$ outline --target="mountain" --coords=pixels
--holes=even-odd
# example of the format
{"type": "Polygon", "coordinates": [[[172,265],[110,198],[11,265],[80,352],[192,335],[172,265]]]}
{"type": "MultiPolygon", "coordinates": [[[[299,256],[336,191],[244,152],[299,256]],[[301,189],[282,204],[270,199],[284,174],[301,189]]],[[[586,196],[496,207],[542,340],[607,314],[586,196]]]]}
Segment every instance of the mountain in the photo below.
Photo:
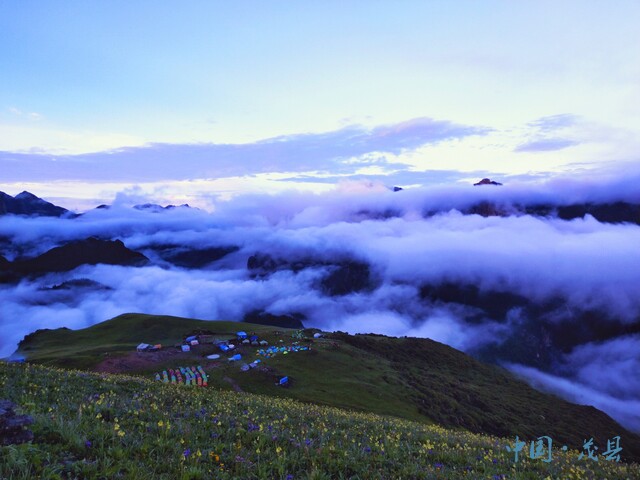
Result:
{"type": "Polygon", "coordinates": [[[0,274],[4,272],[5,278],[13,279],[25,275],[35,275],[56,272],[69,271],[85,264],[93,265],[100,264],[139,266],[148,262],[147,257],[126,247],[121,240],[103,240],[93,237],[83,240],[71,242],[59,247],[53,248],[34,258],[22,260],[17,260],[11,263],[7,262],[3,268],[0,263],[0,274]]]}
{"type": "Polygon", "coordinates": [[[366,263],[354,260],[336,260],[332,262],[308,258],[296,259],[278,258],[269,254],[258,253],[248,257],[247,268],[253,277],[264,277],[281,270],[289,270],[297,272],[307,268],[313,268],[324,267],[328,269],[328,273],[320,282],[319,288],[329,296],[340,296],[373,288],[374,283],[370,274],[370,266],[366,263]]]}
{"type": "MultiPolygon", "coordinates": [[[[149,211],[155,213],[159,213],[163,211],[172,210],[177,208],[184,209],[189,209],[193,208],[187,204],[183,204],[178,206],[172,205],[162,206],[157,204],[148,203],[144,204],[135,205],[133,208],[137,210],[149,211]]],[[[103,207],[100,206],[96,208],[103,207]]]]}
{"type": "Polygon", "coordinates": [[[490,185],[494,185],[499,186],[503,184],[489,179],[490,178],[483,178],[483,179],[476,183],[474,183],[474,186],[490,185]]]}
{"type": "Polygon", "coordinates": [[[527,365],[546,370],[551,370],[561,362],[562,355],[570,352],[579,345],[640,333],[640,318],[632,322],[622,320],[603,310],[585,307],[581,308],[567,308],[565,299],[559,297],[542,300],[533,300],[512,292],[496,289],[481,289],[475,284],[444,282],[445,283],[421,285],[420,298],[426,303],[449,308],[462,307],[457,309],[458,315],[470,324],[480,325],[489,319],[504,324],[517,321],[518,328],[513,328],[503,331],[501,342],[497,345],[486,346],[469,352],[483,361],[494,363],[505,361],[527,365]]]}
{"type": "Polygon", "coordinates": [[[201,268],[206,266],[213,262],[218,260],[229,254],[240,249],[235,246],[209,247],[198,248],[174,244],[164,244],[162,245],[154,245],[147,247],[157,253],[160,258],[177,266],[185,268],[201,268]]]}
{"type": "Polygon", "coordinates": [[[248,313],[244,316],[243,321],[248,323],[272,326],[283,328],[301,329],[305,328],[302,322],[305,318],[304,315],[298,313],[277,315],[262,311],[256,310],[248,313]]]}
{"type": "Polygon", "coordinates": [[[548,434],[556,442],[580,449],[585,438],[593,437],[598,445],[606,445],[606,439],[618,435],[623,438],[626,458],[640,459],[640,436],[627,431],[604,413],[590,406],[579,406],[534,389],[502,368],[482,363],[459,351],[429,339],[388,337],[380,335],[349,335],[341,332],[327,333],[320,339],[310,338],[315,330],[305,330],[306,339],[294,340],[290,334],[293,330],[234,322],[201,321],[176,317],[126,314],[88,328],[79,330],[60,329],[35,331],[20,342],[16,355],[25,357],[26,361],[60,367],[143,375],[150,378],[153,372],[183,364],[202,364],[210,373],[210,386],[289,398],[320,404],[398,417],[429,424],[512,438],[536,438],[548,434]],[[204,356],[217,351],[214,345],[202,345],[183,355],[166,348],[157,353],[138,355],[134,348],[141,342],[171,345],[181,341],[188,332],[208,329],[218,338],[235,338],[234,331],[241,329],[253,332],[273,345],[286,346],[297,340],[310,347],[310,351],[294,352],[269,358],[256,356],[256,347],[238,345],[236,350],[247,362],[257,358],[263,359],[260,369],[244,373],[235,362],[207,360],[204,356]],[[291,386],[284,390],[273,385],[282,375],[291,378],[291,386]]]}
{"type": "Polygon", "coordinates": [[[59,217],[71,214],[68,210],[48,202],[26,191],[24,191],[14,197],[0,191],[0,215],[9,214],[32,216],[44,216],[59,217]]]}

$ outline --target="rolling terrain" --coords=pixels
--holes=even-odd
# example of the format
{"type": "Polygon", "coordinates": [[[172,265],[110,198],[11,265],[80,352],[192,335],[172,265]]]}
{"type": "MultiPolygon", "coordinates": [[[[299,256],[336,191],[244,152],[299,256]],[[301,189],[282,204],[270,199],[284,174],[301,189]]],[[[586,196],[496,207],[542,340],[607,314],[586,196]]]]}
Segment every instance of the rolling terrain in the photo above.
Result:
{"type": "Polygon", "coordinates": [[[557,442],[576,449],[591,436],[600,446],[616,435],[623,437],[625,458],[637,460],[640,456],[640,437],[624,429],[604,413],[592,407],[575,405],[554,396],[539,392],[500,367],[484,364],[450,347],[428,339],[387,337],[380,335],[350,335],[338,332],[325,334],[323,338],[312,338],[313,330],[306,330],[304,340],[293,339],[296,330],[244,323],[202,321],[176,317],[126,314],[88,328],[79,330],[60,329],[36,331],[22,341],[15,356],[24,356],[28,362],[54,367],[81,369],[141,376],[151,379],[154,373],[166,368],[201,364],[209,375],[209,385],[217,388],[289,398],[304,402],[384,415],[471,432],[505,437],[536,438],[547,434],[557,442]],[[273,345],[290,345],[297,341],[311,349],[267,358],[256,355],[257,346],[237,346],[243,362],[261,359],[261,368],[243,372],[237,362],[228,362],[224,353],[220,360],[206,360],[205,355],[221,352],[213,345],[200,345],[187,354],[172,347],[190,333],[205,330],[221,340],[234,338],[238,329],[253,332],[273,345]],[[134,352],[140,342],[161,343],[165,347],[159,352],[134,352]],[[290,384],[286,389],[275,385],[282,376],[289,376],[290,384]]]}

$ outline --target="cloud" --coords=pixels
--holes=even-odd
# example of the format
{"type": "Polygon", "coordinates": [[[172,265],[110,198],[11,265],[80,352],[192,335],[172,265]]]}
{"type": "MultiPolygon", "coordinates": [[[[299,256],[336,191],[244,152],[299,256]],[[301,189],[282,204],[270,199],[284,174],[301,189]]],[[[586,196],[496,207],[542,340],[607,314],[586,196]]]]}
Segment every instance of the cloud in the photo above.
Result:
{"type": "Polygon", "coordinates": [[[637,398],[629,400],[620,399],[607,393],[601,389],[585,385],[579,382],[542,372],[536,369],[520,365],[507,365],[510,370],[523,378],[535,388],[557,395],[573,403],[593,406],[607,413],[627,429],[636,432],[640,432],[640,402],[637,398]]]}
{"type": "Polygon", "coordinates": [[[529,126],[534,128],[541,132],[546,133],[573,126],[580,122],[580,117],[572,114],[558,114],[556,115],[542,117],[528,124],[529,126]]]}
{"type": "Polygon", "coordinates": [[[409,121],[367,129],[361,126],[349,126],[332,132],[287,135],[246,144],[154,144],[79,155],[49,155],[26,153],[0,152],[0,167],[5,182],[29,181],[80,180],[137,182],[171,180],[185,180],[197,178],[218,178],[279,172],[308,172],[353,173],[367,163],[386,164],[378,158],[349,163],[349,159],[377,152],[394,154],[446,140],[488,133],[486,128],[467,126],[425,118],[416,118],[409,121]]]}
{"type": "Polygon", "coordinates": [[[577,141],[566,137],[573,127],[579,126],[582,121],[580,117],[572,114],[558,114],[556,115],[542,117],[527,124],[529,130],[528,134],[531,138],[514,149],[514,152],[541,152],[556,151],[581,144],[577,141]]]}
{"type": "Polygon", "coordinates": [[[11,107],[7,109],[11,114],[17,117],[24,118],[33,121],[38,121],[43,119],[44,117],[43,115],[37,112],[26,112],[19,109],[15,107],[11,107]]]}
{"type": "Polygon", "coordinates": [[[547,138],[545,139],[534,140],[520,145],[513,150],[516,152],[537,152],[556,151],[580,144],[572,140],[560,138],[547,138]]]}
{"type": "Polygon", "coordinates": [[[283,178],[278,181],[287,182],[293,181],[298,182],[325,183],[334,184],[338,182],[347,180],[354,181],[370,181],[383,183],[389,186],[451,184],[470,177],[475,178],[496,177],[495,172],[490,172],[483,170],[477,170],[469,172],[463,172],[456,170],[424,170],[420,171],[402,168],[398,168],[404,165],[393,164],[394,169],[384,174],[347,174],[339,176],[333,175],[321,176],[307,175],[305,174],[283,178]]]}

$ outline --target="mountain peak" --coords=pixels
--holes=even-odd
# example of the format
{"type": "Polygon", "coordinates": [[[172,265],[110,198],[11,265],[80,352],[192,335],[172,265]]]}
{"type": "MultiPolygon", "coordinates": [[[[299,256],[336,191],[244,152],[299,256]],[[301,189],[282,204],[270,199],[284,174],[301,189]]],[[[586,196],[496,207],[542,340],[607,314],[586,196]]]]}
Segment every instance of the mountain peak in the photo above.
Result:
{"type": "Polygon", "coordinates": [[[43,200],[41,199],[35,195],[27,191],[24,191],[13,197],[17,200],[43,200]]]}
{"type": "Polygon", "coordinates": [[[7,214],[35,216],[43,216],[60,217],[68,213],[68,210],[46,201],[27,191],[24,191],[13,197],[0,191],[0,215],[7,214]]]}
{"type": "Polygon", "coordinates": [[[502,185],[501,183],[494,181],[488,178],[483,178],[483,179],[479,181],[480,182],[474,184],[474,186],[487,185],[502,185]]]}

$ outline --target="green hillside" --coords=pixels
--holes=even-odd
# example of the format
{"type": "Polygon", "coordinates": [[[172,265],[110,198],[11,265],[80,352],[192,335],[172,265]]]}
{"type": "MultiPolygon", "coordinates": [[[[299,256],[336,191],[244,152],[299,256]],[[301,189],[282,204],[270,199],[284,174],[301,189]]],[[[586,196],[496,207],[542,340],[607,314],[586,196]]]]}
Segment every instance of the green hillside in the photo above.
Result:
{"type": "Polygon", "coordinates": [[[395,417],[467,431],[504,437],[532,439],[548,434],[557,444],[580,449],[584,441],[593,437],[597,445],[606,446],[607,440],[620,435],[624,449],[623,458],[638,461],[640,457],[640,437],[624,429],[604,413],[592,407],[574,405],[556,397],[535,390],[503,369],[484,364],[448,346],[427,339],[393,338],[376,335],[327,334],[325,338],[313,339],[310,330],[301,342],[311,350],[266,358],[256,356],[257,347],[245,346],[237,348],[246,361],[262,358],[261,368],[243,372],[238,363],[227,362],[225,354],[218,361],[208,361],[203,356],[217,351],[214,346],[201,346],[186,354],[172,349],[161,355],[135,352],[135,346],[142,341],[172,345],[194,330],[207,329],[220,338],[231,338],[238,328],[253,332],[275,345],[293,344],[292,331],[258,325],[203,321],[173,317],[127,314],[83,330],[60,329],[40,331],[27,337],[17,350],[30,362],[59,367],[136,374],[151,378],[153,373],[165,368],[201,364],[208,373],[210,387],[294,399],[300,401],[395,417]],[[290,379],[290,387],[276,387],[277,380],[286,374],[290,379]]]}
{"type": "Polygon", "coordinates": [[[523,451],[518,461],[504,448],[515,440],[472,434],[390,417],[359,413],[259,395],[159,383],[142,378],[64,370],[35,365],[0,362],[0,398],[8,398],[20,405],[23,412],[32,416],[34,439],[32,443],[0,447],[0,477],[14,480],[41,479],[212,479],[374,479],[481,478],[496,479],[585,478],[631,479],[640,478],[639,464],[578,460],[578,452],[554,450],[551,463],[531,458],[523,451]]]}

